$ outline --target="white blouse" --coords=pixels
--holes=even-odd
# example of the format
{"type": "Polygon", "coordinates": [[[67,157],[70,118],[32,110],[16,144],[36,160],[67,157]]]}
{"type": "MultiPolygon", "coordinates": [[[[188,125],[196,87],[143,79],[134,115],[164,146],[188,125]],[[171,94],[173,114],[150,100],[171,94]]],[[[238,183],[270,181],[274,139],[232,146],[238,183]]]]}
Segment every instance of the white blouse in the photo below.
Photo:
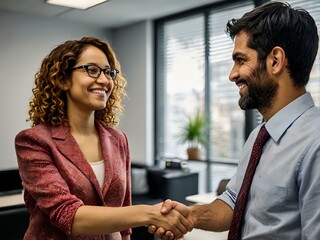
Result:
{"type": "Polygon", "coordinates": [[[96,176],[99,183],[101,189],[102,189],[104,180],[104,169],[105,165],[104,164],[104,160],[100,160],[102,161],[94,162],[89,162],[96,176]]]}

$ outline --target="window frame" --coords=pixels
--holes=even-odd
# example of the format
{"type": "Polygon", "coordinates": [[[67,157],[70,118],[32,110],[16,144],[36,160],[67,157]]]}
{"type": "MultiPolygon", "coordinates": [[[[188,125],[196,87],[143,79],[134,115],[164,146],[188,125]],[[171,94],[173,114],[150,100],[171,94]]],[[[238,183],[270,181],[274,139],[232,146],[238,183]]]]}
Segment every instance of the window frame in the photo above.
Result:
{"type": "MultiPolygon", "coordinates": [[[[209,117],[210,111],[210,91],[209,46],[209,23],[208,19],[211,11],[213,10],[231,6],[236,3],[238,4],[242,2],[246,4],[250,2],[254,5],[253,1],[244,0],[236,1],[231,0],[227,2],[221,2],[198,8],[173,15],[164,18],[158,19],[154,22],[155,30],[155,44],[156,48],[155,55],[155,95],[155,137],[154,141],[155,145],[155,160],[156,165],[163,165],[162,162],[164,160],[161,155],[163,151],[164,143],[160,141],[164,140],[164,136],[158,137],[162,134],[161,129],[165,129],[162,121],[160,121],[162,115],[164,117],[164,110],[165,110],[163,101],[158,100],[161,98],[163,99],[165,89],[164,82],[158,79],[164,79],[164,71],[159,71],[158,66],[160,65],[165,68],[165,63],[159,63],[159,53],[162,53],[162,47],[159,43],[160,35],[164,33],[159,30],[164,23],[170,21],[178,20],[178,19],[190,16],[195,16],[199,14],[203,14],[205,19],[205,37],[205,91],[205,114],[209,117]]],[[[196,160],[200,164],[205,164],[206,168],[206,190],[207,192],[211,191],[211,182],[210,178],[211,174],[211,166],[215,164],[237,165],[238,163],[218,161],[210,159],[210,148],[207,148],[205,160],[202,161],[196,160]]],[[[245,110],[245,125],[244,129],[245,133],[245,137],[244,142],[250,133],[257,125],[257,111],[251,110],[245,110]]],[[[186,159],[177,158],[173,159],[179,161],[183,161],[186,159]]]]}
{"type": "MultiPolygon", "coordinates": [[[[162,161],[160,154],[164,150],[160,147],[164,145],[159,137],[159,129],[163,128],[162,123],[159,119],[163,114],[164,109],[159,100],[159,89],[164,90],[163,82],[159,81],[159,76],[164,73],[158,70],[157,65],[158,67],[159,39],[159,33],[157,30],[161,24],[166,21],[169,21],[201,13],[205,15],[205,34],[206,47],[205,52],[205,101],[210,103],[209,85],[208,87],[209,79],[209,62],[208,57],[209,53],[208,38],[208,21],[207,21],[210,11],[224,7],[233,5],[234,3],[249,2],[248,0],[232,0],[217,3],[194,9],[170,16],[158,19],[154,21],[155,37],[154,36],[156,49],[155,53],[155,57],[154,61],[155,65],[154,69],[155,71],[155,113],[155,127],[154,131],[155,157],[155,164],[159,165],[162,161]]],[[[320,92],[320,86],[315,80],[319,74],[320,58],[320,54],[319,51],[311,73],[309,82],[306,90],[311,92],[316,106],[319,106],[320,92]],[[310,82],[312,78],[313,82],[310,82]],[[319,87],[316,89],[313,87],[319,87]]],[[[245,113],[244,141],[246,140],[251,132],[262,120],[261,116],[257,110],[246,110],[245,113]]],[[[319,34],[320,28],[320,11],[316,10],[319,8],[312,8],[312,4],[317,1],[288,0],[288,1],[280,0],[283,2],[288,2],[293,8],[301,7],[307,10],[314,18],[317,24],[319,34]]],[[[228,164],[237,165],[237,163],[229,163],[211,160],[208,156],[210,156],[210,149],[208,149],[206,160],[199,163],[207,165],[207,175],[206,179],[207,191],[211,191],[210,184],[211,186],[210,174],[211,176],[210,166],[217,164],[228,164]]],[[[251,0],[254,7],[270,1],[268,0],[251,0]]],[[[208,109],[209,104],[206,104],[206,113],[208,116],[208,109]]],[[[182,161],[185,159],[176,159],[182,161]]]]}

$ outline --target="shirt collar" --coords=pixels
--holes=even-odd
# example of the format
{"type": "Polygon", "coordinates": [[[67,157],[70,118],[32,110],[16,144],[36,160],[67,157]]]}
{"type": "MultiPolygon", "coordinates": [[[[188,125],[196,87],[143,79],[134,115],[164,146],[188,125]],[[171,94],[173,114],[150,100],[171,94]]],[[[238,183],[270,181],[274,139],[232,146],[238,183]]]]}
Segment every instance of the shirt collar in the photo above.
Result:
{"type": "Polygon", "coordinates": [[[281,137],[284,133],[291,125],[294,121],[298,118],[306,111],[310,108],[314,106],[314,102],[309,91],[301,96],[290,103],[274,115],[265,125],[272,139],[276,142],[278,142],[281,137]]]}

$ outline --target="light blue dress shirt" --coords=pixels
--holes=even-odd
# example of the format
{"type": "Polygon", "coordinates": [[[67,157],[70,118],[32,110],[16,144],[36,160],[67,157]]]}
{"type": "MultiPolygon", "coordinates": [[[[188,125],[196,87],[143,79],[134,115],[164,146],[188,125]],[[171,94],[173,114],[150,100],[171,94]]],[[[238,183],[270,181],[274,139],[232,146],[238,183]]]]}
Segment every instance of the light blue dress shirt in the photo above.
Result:
{"type": "MultiPolygon", "coordinates": [[[[265,124],[267,129],[271,136],[264,147],[262,155],[254,176],[249,194],[242,232],[242,239],[253,239],[302,240],[320,240],[320,109],[315,107],[310,93],[306,93],[282,109],[265,124]]],[[[261,125],[260,124],[250,135],[245,144],[239,163],[237,171],[230,181],[225,192],[218,197],[234,208],[237,195],[240,189],[251,152],[252,147],[261,125]]]]}

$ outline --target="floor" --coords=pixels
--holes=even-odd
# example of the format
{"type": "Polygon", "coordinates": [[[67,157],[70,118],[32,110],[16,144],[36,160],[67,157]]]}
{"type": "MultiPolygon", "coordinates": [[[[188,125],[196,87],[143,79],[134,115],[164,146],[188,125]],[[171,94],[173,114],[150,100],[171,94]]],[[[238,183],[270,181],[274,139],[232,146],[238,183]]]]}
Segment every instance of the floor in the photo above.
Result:
{"type": "Polygon", "coordinates": [[[228,235],[228,231],[219,233],[206,231],[197,229],[193,229],[191,232],[186,235],[185,234],[184,240],[227,240],[228,235]]]}

